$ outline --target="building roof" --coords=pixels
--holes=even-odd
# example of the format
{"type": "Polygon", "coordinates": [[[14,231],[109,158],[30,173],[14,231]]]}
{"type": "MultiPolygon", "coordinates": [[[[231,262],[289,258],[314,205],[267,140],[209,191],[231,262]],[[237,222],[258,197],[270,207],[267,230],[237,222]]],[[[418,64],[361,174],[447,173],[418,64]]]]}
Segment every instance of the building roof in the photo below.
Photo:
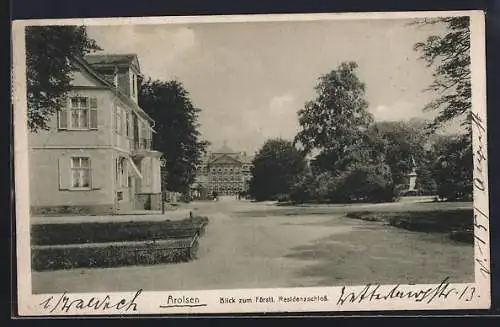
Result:
{"type": "Polygon", "coordinates": [[[138,58],[136,54],[89,54],[84,57],[85,60],[89,65],[98,67],[111,66],[131,66],[129,65],[135,66],[140,72],[140,68],[138,58]]]}
{"type": "Polygon", "coordinates": [[[253,160],[253,157],[251,156],[247,156],[246,154],[242,154],[244,155],[241,155],[239,159],[240,159],[240,161],[247,164],[251,164],[253,160]]]}
{"type": "Polygon", "coordinates": [[[213,163],[224,157],[230,158],[243,164],[251,164],[253,160],[253,156],[248,156],[246,152],[235,151],[228,146],[225,140],[223,146],[213,151],[208,152],[203,155],[201,159],[202,165],[213,163]]]}
{"type": "Polygon", "coordinates": [[[213,152],[214,153],[220,154],[224,154],[237,153],[234,151],[226,145],[224,144],[222,147],[213,152]]]}
{"type": "Polygon", "coordinates": [[[111,83],[98,73],[94,70],[92,66],[88,63],[86,59],[81,58],[77,57],[73,57],[73,62],[78,64],[95,78],[98,80],[123,101],[124,101],[130,105],[145,118],[154,124],[154,120],[137,104],[131,99],[120,91],[115,88],[111,83]]]}
{"type": "Polygon", "coordinates": [[[219,148],[214,151],[211,152],[214,154],[237,154],[238,152],[234,150],[227,146],[227,141],[224,141],[223,146],[219,148]]]}
{"type": "Polygon", "coordinates": [[[243,153],[234,152],[226,153],[219,153],[221,152],[215,153],[215,152],[208,155],[202,157],[202,165],[210,164],[218,161],[223,158],[225,158],[237,161],[243,164],[251,164],[253,159],[254,158],[243,153]]]}

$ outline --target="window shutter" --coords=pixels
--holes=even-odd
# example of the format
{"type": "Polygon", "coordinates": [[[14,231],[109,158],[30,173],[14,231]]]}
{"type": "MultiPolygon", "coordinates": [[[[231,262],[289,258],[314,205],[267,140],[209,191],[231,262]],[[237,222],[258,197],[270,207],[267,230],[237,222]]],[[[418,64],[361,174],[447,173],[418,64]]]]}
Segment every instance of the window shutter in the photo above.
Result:
{"type": "Polygon", "coordinates": [[[117,127],[118,111],[118,107],[115,105],[113,109],[113,126],[114,132],[117,132],[117,127]]]}
{"type": "Polygon", "coordinates": [[[135,120],[134,116],[133,111],[130,116],[130,136],[133,137],[137,134],[136,133],[134,129],[134,118],[135,120]]]}
{"type": "Polygon", "coordinates": [[[122,109],[121,116],[122,117],[121,119],[122,129],[121,127],[122,132],[121,135],[127,136],[126,134],[127,128],[126,123],[127,125],[126,119],[127,113],[125,109],[122,109]]]}
{"type": "Polygon", "coordinates": [[[90,98],[90,123],[89,125],[91,129],[97,129],[98,125],[98,115],[97,113],[98,109],[98,105],[97,98],[90,98]]]}
{"type": "Polygon", "coordinates": [[[67,129],[68,127],[68,99],[66,98],[63,102],[61,107],[58,112],[57,116],[58,120],[58,128],[61,129],[67,129]]]}
{"type": "MultiPolygon", "coordinates": [[[[91,187],[93,189],[101,189],[103,188],[103,184],[107,182],[106,179],[112,177],[104,173],[109,170],[109,166],[106,166],[107,162],[106,160],[100,160],[97,158],[92,158],[94,159],[90,161],[90,165],[91,187]]],[[[107,183],[109,184],[110,179],[107,183]]]]}
{"type": "Polygon", "coordinates": [[[59,190],[66,190],[70,188],[71,182],[71,173],[70,158],[66,156],[63,156],[59,158],[58,168],[59,182],[59,190]]]}

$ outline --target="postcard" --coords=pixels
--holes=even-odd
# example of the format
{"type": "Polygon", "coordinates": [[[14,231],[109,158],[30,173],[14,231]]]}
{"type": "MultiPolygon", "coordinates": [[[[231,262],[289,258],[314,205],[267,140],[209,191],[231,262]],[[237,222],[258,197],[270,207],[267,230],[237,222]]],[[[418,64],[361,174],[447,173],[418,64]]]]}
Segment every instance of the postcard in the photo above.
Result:
{"type": "Polygon", "coordinates": [[[16,209],[17,299],[19,316],[168,315],[303,312],[348,312],[405,310],[486,309],[490,307],[490,261],[484,12],[479,11],[249,15],[21,20],[13,22],[13,100],[16,209]]]}

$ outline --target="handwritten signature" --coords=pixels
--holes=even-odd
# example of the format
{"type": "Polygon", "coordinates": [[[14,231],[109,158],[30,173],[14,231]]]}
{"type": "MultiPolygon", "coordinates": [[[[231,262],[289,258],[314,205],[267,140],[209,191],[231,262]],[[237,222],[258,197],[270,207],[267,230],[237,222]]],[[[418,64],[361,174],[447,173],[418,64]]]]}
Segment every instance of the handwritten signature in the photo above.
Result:
{"type": "MultiPolygon", "coordinates": [[[[474,205],[474,231],[475,245],[478,251],[478,255],[476,255],[476,262],[479,266],[481,275],[485,278],[491,274],[488,266],[489,254],[489,250],[488,245],[485,239],[488,237],[489,229],[489,216],[487,213],[488,208],[483,208],[478,205],[474,205]]],[[[477,148],[474,153],[475,163],[474,189],[480,194],[484,194],[488,198],[486,177],[485,162],[487,165],[487,156],[484,144],[484,140],[486,129],[482,118],[476,113],[472,113],[472,123],[475,128],[477,137],[477,148]]],[[[478,204],[482,204],[480,201],[478,204]]]]}
{"type": "Polygon", "coordinates": [[[91,297],[90,299],[76,298],[71,297],[65,292],[57,297],[51,296],[47,298],[39,304],[44,310],[48,310],[50,313],[57,312],[68,312],[72,309],[81,310],[92,309],[98,311],[113,311],[117,310],[126,312],[133,311],[137,311],[137,300],[142,292],[142,288],[134,294],[132,298],[121,298],[118,300],[114,299],[109,295],[104,296],[103,298],[95,297],[91,297]]]}
{"type": "Polygon", "coordinates": [[[371,302],[383,300],[388,300],[397,298],[402,299],[408,299],[417,302],[425,302],[429,304],[438,299],[445,299],[451,296],[456,296],[458,300],[471,301],[476,294],[476,287],[467,285],[462,289],[451,287],[450,288],[449,277],[446,277],[438,286],[417,290],[402,290],[400,283],[393,287],[389,291],[383,292],[380,290],[381,286],[380,284],[367,284],[358,292],[348,291],[346,286],[342,287],[340,296],[337,301],[337,305],[343,305],[347,303],[354,303],[371,302]]]}

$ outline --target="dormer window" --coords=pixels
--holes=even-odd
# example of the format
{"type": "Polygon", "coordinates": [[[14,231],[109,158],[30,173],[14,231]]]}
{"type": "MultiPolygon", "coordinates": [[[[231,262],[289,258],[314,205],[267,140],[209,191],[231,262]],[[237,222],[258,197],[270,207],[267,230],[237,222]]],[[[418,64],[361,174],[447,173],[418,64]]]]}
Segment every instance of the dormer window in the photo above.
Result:
{"type": "Polygon", "coordinates": [[[136,95],[136,91],[137,79],[135,74],[133,74],[132,77],[132,96],[135,96],[136,95]]]}
{"type": "Polygon", "coordinates": [[[115,88],[118,88],[118,69],[116,66],[114,69],[113,81],[115,88]]]}

